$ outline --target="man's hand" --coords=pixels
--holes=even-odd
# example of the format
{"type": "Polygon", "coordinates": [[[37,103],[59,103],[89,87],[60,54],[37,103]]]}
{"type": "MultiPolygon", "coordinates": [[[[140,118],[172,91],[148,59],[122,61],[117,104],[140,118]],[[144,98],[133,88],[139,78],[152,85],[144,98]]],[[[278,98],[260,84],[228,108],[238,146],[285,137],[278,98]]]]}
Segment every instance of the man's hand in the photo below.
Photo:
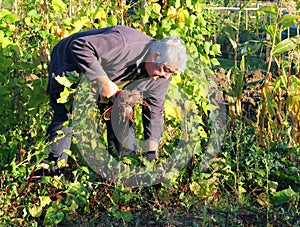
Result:
{"type": "Polygon", "coordinates": [[[149,151],[157,151],[158,150],[158,146],[159,146],[158,142],[155,141],[151,139],[148,139],[147,142],[147,147],[149,151]]]}
{"type": "Polygon", "coordinates": [[[118,87],[115,83],[110,80],[107,80],[105,83],[101,84],[99,84],[99,87],[100,97],[105,99],[109,99],[113,97],[117,92],[118,91],[118,87]]]}

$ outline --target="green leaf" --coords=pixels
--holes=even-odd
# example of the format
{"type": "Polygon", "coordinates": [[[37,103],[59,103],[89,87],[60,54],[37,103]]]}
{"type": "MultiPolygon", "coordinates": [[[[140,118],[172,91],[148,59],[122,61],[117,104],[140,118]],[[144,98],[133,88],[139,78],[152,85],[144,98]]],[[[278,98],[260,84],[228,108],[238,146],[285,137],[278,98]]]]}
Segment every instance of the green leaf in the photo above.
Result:
{"type": "Polygon", "coordinates": [[[72,200],[71,206],[70,207],[71,211],[75,212],[78,208],[79,207],[75,200],[72,200]]]}
{"type": "Polygon", "coordinates": [[[87,173],[88,175],[90,173],[89,169],[87,167],[83,166],[81,168],[83,172],[87,173]]]}
{"type": "Polygon", "coordinates": [[[265,177],[266,174],[265,170],[261,169],[254,169],[255,174],[256,173],[261,177],[265,177]]]}
{"type": "Polygon", "coordinates": [[[271,5],[273,6],[266,6],[259,9],[258,11],[266,14],[270,14],[277,15],[278,11],[278,6],[275,4],[271,5]]]}
{"type": "Polygon", "coordinates": [[[180,8],[181,5],[180,0],[176,0],[175,3],[175,7],[176,9],[180,8]]]}
{"type": "Polygon", "coordinates": [[[266,27],[266,32],[269,33],[272,38],[275,36],[276,29],[276,25],[271,25],[266,27]]]}
{"type": "Polygon", "coordinates": [[[253,0],[248,0],[248,2],[247,2],[240,8],[240,12],[244,10],[245,8],[249,6],[249,5],[252,1],[253,0]]]}
{"type": "Polygon", "coordinates": [[[114,211],[113,214],[114,217],[118,219],[122,219],[126,222],[130,222],[133,218],[133,216],[131,212],[129,211],[114,211]]]}
{"type": "Polygon", "coordinates": [[[217,58],[211,58],[211,62],[213,66],[217,66],[221,64],[220,63],[217,58]]]}
{"type": "Polygon", "coordinates": [[[210,111],[214,111],[214,110],[218,109],[218,106],[211,104],[207,104],[206,106],[206,110],[210,111]]]}
{"type": "Polygon", "coordinates": [[[209,105],[205,102],[203,103],[202,104],[202,108],[206,116],[208,116],[208,112],[207,105],[209,105]]]}
{"type": "Polygon", "coordinates": [[[190,0],[186,0],[186,4],[187,8],[193,9],[191,8],[193,8],[192,1],[190,0]]]}
{"type": "Polygon", "coordinates": [[[203,127],[199,127],[198,130],[199,136],[202,138],[206,138],[207,140],[208,137],[206,132],[203,127]]]}
{"type": "Polygon", "coordinates": [[[55,12],[57,12],[62,13],[67,11],[67,5],[61,0],[52,0],[52,6],[55,12]]]}
{"type": "Polygon", "coordinates": [[[0,40],[2,40],[5,36],[5,35],[4,31],[0,30],[0,40]]]}
{"type": "Polygon", "coordinates": [[[241,97],[243,91],[244,83],[244,75],[242,74],[237,74],[235,80],[236,78],[236,91],[239,98],[241,97]]]}
{"type": "Polygon", "coordinates": [[[290,175],[298,175],[296,174],[300,173],[300,169],[298,167],[292,166],[287,169],[287,174],[290,175]]]}
{"type": "Polygon", "coordinates": [[[170,18],[164,18],[161,22],[161,28],[165,29],[167,31],[171,30],[172,23],[170,22],[170,18]]]}
{"type": "Polygon", "coordinates": [[[154,22],[150,28],[149,31],[153,37],[156,36],[158,28],[157,29],[157,24],[154,22]]]}
{"type": "Polygon", "coordinates": [[[56,76],[55,78],[57,82],[65,87],[66,87],[70,88],[72,84],[71,83],[66,76],[56,76]]]}
{"type": "Polygon", "coordinates": [[[256,53],[254,52],[258,51],[262,46],[262,43],[257,43],[256,45],[252,47],[251,45],[250,54],[256,53]]]}
{"type": "Polygon", "coordinates": [[[61,222],[64,218],[65,216],[63,212],[64,211],[57,210],[57,208],[51,207],[47,210],[44,220],[44,225],[49,225],[54,226],[61,222]]]}
{"type": "Polygon", "coordinates": [[[224,29],[224,31],[227,36],[227,37],[231,43],[233,48],[235,49],[237,48],[237,44],[235,39],[236,39],[234,31],[232,26],[231,25],[227,25],[224,29]]]}
{"type": "Polygon", "coordinates": [[[201,187],[200,186],[197,182],[193,181],[190,185],[190,189],[193,193],[197,195],[198,191],[200,191],[201,187]]]}
{"type": "Polygon", "coordinates": [[[13,43],[11,39],[8,37],[0,37],[0,44],[2,44],[2,48],[4,48],[8,46],[13,43]]]}
{"type": "Polygon", "coordinates": [[[41,206],[40,204],[41,207],[45,207],[45,206],[50,204],[52,201],[49,196],[40,196],[40,198],[39,196],[40,202],[41,206]]]}
{"type": "Polygon", "coordinates": [[[6,139],[5,135],[0,135],[0,143],[6,143],[6,139]]]}
{"type": "Polygon", "coordinates": [[[85,187],[79,182],[73,182],[75,183],[70,183],[70,185],[68,191],[69,192],[72,194],[78,195],[79,194],[80,194],[85,191],[85,187]]]}
{"type": "Polygon", "coordinates": [[[268,185],[270,186],[268,186],[271,193],[275,193],[278,187],[278,182],[272,181],[268,181],[268,185]]]}
{"type": "Polygon", "coordinates": [[[297,25],[297,22],[300,18],[300,16],[298,15],[287,14],[283,15],[280,19],[279,17],[278,23],[283,24],[282,27],[283,28],[287,28],[291,26],[292,24],[297,25]]]}
{"type": "Polygon", "coordinates": [[[193,43],[191,43],[187,45],[187,50],[191,53],[197,53],[198,51],[197,46],[193,43]]]}
{"type": "Polygon", "coordinates": [[[267,98],[266,103],[267,101],[266,105],[268,112],[272,115],[270,116],[275,116],[276,112],[275,113],[274,102],[273,97],[271,93],[264,89],[266,93],[267,98]]]}
{"type": "Polygon", "coordinates": [[[0,13],[0,19],[1,19],[8,15],[12,14],[9,10],[5,9],[2,9],[0,13]]]}
{"type": "Polygon", "coordinates": [[[6,21],[8,24],[12,24],[20,20],[18,16],[14,14],[10,14],[5,17],[6,21]]]}
{"type": "Polygon", "coordinates": [[[74,92],[71,92],[66,86],[63,91],[63,92],[60,93],[60,96],[57,100],[58,103],[67,103],[69,99],[69,96],[74,92]]]}
{"type": "Polygon", "coordinates": [[[78,83],[80,81],[81,75],[81,74],[74,73],[68,72],[67,73],[67,78],[70,82],[70,83],[74,84],[72,83],[78,83]]]}
{"type": "Polygon", "coordinates": [[[214,56],[217,55],[221,55],[221,45],[219,44],[213,44],[211,48],[212,50],[212,52],[214,56]]]}
{"type": "Polygon", "coordinates": [[[239,185],[238,188],[238,192],[241,194],[248,192],[247,191],[245,188],[239,185]]]}
{"type": "Polygon", "coordinates": [[[274,193],[270,199],[272,204],[275,205],[276,205],[289,202],[297,199],[298,197],[299,199],[299,194],[295,192],[290,188],[274,193]]]}
{"type": "Polygon", "coordinates": [[[29,207],[29,211],[31,215],[31,216],[35,217],[39,217],[42,213],[42,206],[35,206],[37,205],[34,206],[30,208],[29,207]]]}
{"type": "Polygon", "coordinates": [[[299,37],[293,37],[286,39],[282,41],[276,45],[272,52],[273,56],[279,55],[295,49],[299,44],[299,37]]]}
{"type": "Polygon", "coordinates": [[[160,14],[161,8],[161,7],[158,3],[154,3],[152,6],[153,13],[154,11],[156,14],[160,14]]]}
{"type": "Polygon", "coordinates": [[[0,85],[0,96],[1,100],[6,99],[4,100],[8,99],[8,95],[9,95],[11,91],[6,86],[0,85]]]}
{"type": "Polygon", "coordinates": [[[85,20],[82,18],[79,19],[75,21],[73,27],[74,25],[74,30],[71,32],[74,33],[80,31],[85,25],[85,20]]]}
{"type": "Polygon", "coordinates": [[[114,26],[118,24],[118,20],[116,16],[115,15],[111,15],[108,19],[107,23],[108,21],[108,25],[114,26]]]}
{"type": "Polygon", "coordinates": [[[166,116],[168,116],[179,119],[182,119],[182,111],[180,107],[174,104],[169,100],[166,100],[165,103],[165,112],[166,116]]]}
{"type": "Polygon", "coordinates": [[[67,163],[65,159],[60,159],[62,160],[58,160],[57,163],[57,167],[60,169],[66,167],[67,163]]]}
{"type": "Polygon", "coordinates": [[[209,54],[211,45],[210,42],[206,41],[205,40],[204,46],[204,50],[206,54],[209,54]]]}
{"type": "Polygon", "coordinates": [[[37,17],[38,15],[38,13],[36,9],[32,9],[34,10],[30,10],[28,13],[28,16],[33,17],[37,17]]]}
{"type": "Polygon", "coordinates": [[[100,7],[95,11],[93,18],[94,16],[94,19],[105,19],[106,17],[106,13],[104,9],[100,7]]]}
{"type": "Polygon", "coordinates": [[[240,62],[240,69],[243,71],[245,71],[246,67],[245,66],[245,55],[243,55],[240,62]]]}
{"type": "Polygon", "coordinates": [[[188,100],[186,100],[184,104],[184,106],[187,112],[190,112],[192,110],[197,110],[197,106],[195,102],[188,100]]]}
{"type": "Polygon", "coordinates": [[[74,160],[76,160],[76,156],[73,154],[71,150],[65,149],[64,148],[64,153],[65,153],[71,158],[74,160]]]}

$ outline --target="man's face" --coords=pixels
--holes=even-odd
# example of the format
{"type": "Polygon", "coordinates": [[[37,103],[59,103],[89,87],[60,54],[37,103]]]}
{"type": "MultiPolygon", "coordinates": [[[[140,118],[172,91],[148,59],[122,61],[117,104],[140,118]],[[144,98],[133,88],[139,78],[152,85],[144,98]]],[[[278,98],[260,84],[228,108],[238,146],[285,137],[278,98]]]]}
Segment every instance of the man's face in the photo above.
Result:
{"type": "Polygon", "coordinates": [[[177,71],[177,67],[176,67],[171,63],[157,63],[155,58],[151,58],[151,60],[150,61],[145,63],[145,68],[147,72],[147,73],[152,79],[156,80],[160,78],[169,79],[171,75],[175,73],[177,71]]]}

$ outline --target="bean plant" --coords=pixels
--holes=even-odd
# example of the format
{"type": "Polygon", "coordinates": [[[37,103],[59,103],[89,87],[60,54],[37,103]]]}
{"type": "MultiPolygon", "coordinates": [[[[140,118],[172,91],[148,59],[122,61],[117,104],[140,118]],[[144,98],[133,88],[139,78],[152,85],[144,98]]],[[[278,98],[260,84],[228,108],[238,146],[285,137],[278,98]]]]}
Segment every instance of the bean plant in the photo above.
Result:
{"type": "MultiPolygon", "coordinates": [[[[297,58],[299,49],[298,36],[284,40],[280,40],[280,34],[292,24],[297,24],[299,19],[297,14],[284,15],[276,5],[263,8],[256,15],[269,14],[275,18],[275,23],[263,28],[271,36],[270,40],[256,40],[257,44],[271,48],[266,77],[261,88],[262,94],[257,122],[244,121],[242,108],[240,102],[244,90],[248,85],[243,80],[247,70],[245,55],[239,60],[239,32],[240,12],[237,20],[231,22],[224,30],[233,46],[236,56],[233,68],[228,72],[229,90],[222,90],[215,83],[216,75],[214,69],[220,68],[221,45],[215,42],[215,26],[220,26],[218,13],[213,11],[201,0],[138,1],[104,0],[98,1],[54,0],[50,1],[37,1],[15,2],[14,7],[8,2],[1,1],[0,26],[0,112],[2,123],[0,130],[0,223],[12,226],[48,226],[71,225],[83,217],[87,217],[87,225],[108,224],[138,225],[143,224],[167,225],[171,214],[166,211],[174,207],[187,215],[194,214],[201,217],[195,221],[190,220],[189,225],[209,224],[228,225],[249,224],[249,218],[256,224],[277,224],[279,215],[281,224],[299,224],[299,158],[298,79],[299,67],[297,58]],[[112,157],[101,163],[101,154],[97,149],[106,150],[105,127],[99,119],[99,113],[92,102],[86,119],[80,119],[81,113],[77,114],[70,123],[76,123],[80,134],[84,136],[79,144],[75,133],[70,150],[66,150],[70,158],[69,164],[59,163],[60,167],[67,167],[66,175],[37,177],[34,173],[42,168],[50,168],[54,163],[46,165],[43,161],[49,153],[49,145],[45,133],[53,115],[46,92],[48,65],[53,47],[62,39],[79,31],[118,25],[130,26],[158,39],[171,35],[181,36],[186,45],[189,57],[187,70],[182,74],[174,75],[166,98],[164,130],[159,148],[161,155],[157,163],[166,169],[165,180],[151,186],[141,187],[126,184],[121,176],[117,182],[104,177],[98,170],[104,166],[110,171],[115,161],[112,157]],[[274,77],[271,65],[275,63],[279,73],[274,77]],[[95,152],[92,158],[89,153],[81,152],[87,147],[95,152]],[[93,157],[98,157],[99,162],[89,165],[93,157]],[[173,171],[187,158],[183,168],[173,171]],[[216,102],[215,95],[221,93],[222,98],[216,102]],[[149,216],[138,216],[147,209],[149,216]],[[165,165],[173,157],[173,165],[165,165]],[[230,100],[224,101],[223,95],[230,100]]],[[[73,98],[90,98],[76,94],[71,85],[81,79],[78,75],[69,75],[59,81],[67,87],[61,95],[61,102],[72,103],[73,98]]],[[[155,166],[139,156],[122,160],[124,166],[130,166],[122,174],[137,174],[133,169],[142,166],[153,173],[155,166]]],[[[136,130],[143,129],[139,115],[141,110],[136,108],[136,130]]],[[[88,84],[83,83],[81,89],[90,89],[88,84]]],[[[147,172],[141,172],[147,180],[147,172]]],[[[141,131],[136,135],[141,138],[141,131]]]]}

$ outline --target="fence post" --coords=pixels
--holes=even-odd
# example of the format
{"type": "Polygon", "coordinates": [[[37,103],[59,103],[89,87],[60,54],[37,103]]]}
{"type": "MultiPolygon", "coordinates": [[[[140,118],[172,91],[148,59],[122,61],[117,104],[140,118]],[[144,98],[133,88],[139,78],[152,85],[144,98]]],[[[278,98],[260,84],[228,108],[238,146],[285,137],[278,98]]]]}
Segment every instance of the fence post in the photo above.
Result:
{"type": "Polygon", "coordinates": [[[19,6],[18,0],[14,0],[13,9],[15,14],[18,15],[18,4],[19,6]]]}
{"type": "Polygon", "coordinates": [[[248,28],[248,24],[249,20],[248,16],[249,17],[247,8],[245,11],[245,15],[246,19],[245,17],[246,28],[245,28],[247,32],[248,28]]]}

